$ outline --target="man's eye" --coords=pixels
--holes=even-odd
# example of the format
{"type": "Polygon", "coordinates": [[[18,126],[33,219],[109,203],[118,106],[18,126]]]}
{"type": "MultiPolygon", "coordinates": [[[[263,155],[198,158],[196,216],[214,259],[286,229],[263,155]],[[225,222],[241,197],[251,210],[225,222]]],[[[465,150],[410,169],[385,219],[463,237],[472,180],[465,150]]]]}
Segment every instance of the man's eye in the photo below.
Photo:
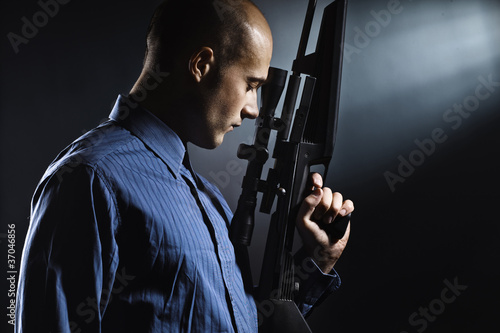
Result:
{"type": "Polygon", "coordinates": [[[255,87],[249,84],[247,87],[247,92],[252,91],[256,89],[255,87]]]}

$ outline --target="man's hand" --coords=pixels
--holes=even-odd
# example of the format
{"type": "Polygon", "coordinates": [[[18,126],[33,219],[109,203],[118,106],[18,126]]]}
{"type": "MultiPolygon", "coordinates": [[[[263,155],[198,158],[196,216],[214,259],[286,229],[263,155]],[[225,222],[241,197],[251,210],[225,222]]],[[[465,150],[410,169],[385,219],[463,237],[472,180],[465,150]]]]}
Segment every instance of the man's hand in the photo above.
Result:
{"type": "Polygon", "coordinates": [[[339,192],[332,193],[331,189],[327,187],[323,188],[323,180],[320,174],[314,173],[311,177],[312,183],[315,189],[310,195],[305,198],[299,210],[297,217],[296,225],[304,244],[304,247],[308,254],[316,263],[325,274],[330,272],[341,255],[347,243],[350,232],[350,222],[342,239],[334,239],[323,230],[319,225],[334,223],[336,218],[350,214],[354,209],[353,201],[349,200],[344,201],[342,196],[339,192]]]}

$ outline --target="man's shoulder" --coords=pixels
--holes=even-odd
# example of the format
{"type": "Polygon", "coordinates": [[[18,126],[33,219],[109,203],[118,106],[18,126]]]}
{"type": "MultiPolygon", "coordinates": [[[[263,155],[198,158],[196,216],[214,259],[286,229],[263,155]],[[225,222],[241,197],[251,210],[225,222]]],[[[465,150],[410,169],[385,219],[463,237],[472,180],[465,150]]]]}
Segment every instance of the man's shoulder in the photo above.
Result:
{"type": "Polygon", "coordinates": [[[112,121],[107,121],[78,138],[63,150],[59,154],[51,164],[47,170],[45,176],[57,173],[68,173],[72,170],[84,167],[95,169],[106,169],[112,159],[118,162],[126,155],[119,153],[130,148],[127,148],[138,139],[127,130],[112,121]]]}

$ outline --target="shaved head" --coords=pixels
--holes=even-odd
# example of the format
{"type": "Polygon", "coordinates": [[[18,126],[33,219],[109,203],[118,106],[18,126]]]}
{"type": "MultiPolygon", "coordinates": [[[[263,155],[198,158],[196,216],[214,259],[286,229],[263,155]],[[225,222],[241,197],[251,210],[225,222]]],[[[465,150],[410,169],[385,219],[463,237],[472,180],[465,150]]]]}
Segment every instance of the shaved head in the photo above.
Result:
{"type": "Polygon", "coordinates": [[[272,36],[268,23],[258,8],[250,0],[168,0],[161,4],[154,13],[147,35],[147,48],[143,71],[130,93],[134,99],[168,125],[185,143],[190,142],[201,147],[211,149],[216,147],[222,143],[224,135],[240,125],[245,118],[255,119],[258,115],[257,90],[266,80],[272,55],[272,36]],[[169,74],[162,83],[149,90],[153,85],[150,81],[157,72],[165,72],[169,74]]]}
{"type": "Polygon", "coordinates": [[[257,42],[262,43],[262,36],[267,32],[270,39],[270,30],[264,17],[258,8],[249,0],[166,0],[156,10],[153,16],[148,30],[146,55],[144,65],[148,68],[159,68],[163,71],[172,72],[177,68],[185,68],[185,61],[202,46],[209,47],[213,50],[219,69],[223,69],[237,61],[244,55],[248,56],[252,53],[252,49],[261,45],[252,45],[252,35],[258,37],[257,42]]]}

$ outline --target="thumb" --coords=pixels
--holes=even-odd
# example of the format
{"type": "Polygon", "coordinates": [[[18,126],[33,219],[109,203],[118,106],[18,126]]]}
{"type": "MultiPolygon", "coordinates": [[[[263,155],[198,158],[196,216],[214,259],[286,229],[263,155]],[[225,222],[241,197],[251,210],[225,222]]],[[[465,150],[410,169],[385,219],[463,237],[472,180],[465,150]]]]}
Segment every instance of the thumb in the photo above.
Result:
{"type": "Polygon", "coordinates": [[[316,188],[311,194],[304,199],[299,209],[297,218],[301,220],[311,220],[311,217],[315,209],[320,202],[322,198],[323,194],[323,190],[320,188],[316,188]]]}

